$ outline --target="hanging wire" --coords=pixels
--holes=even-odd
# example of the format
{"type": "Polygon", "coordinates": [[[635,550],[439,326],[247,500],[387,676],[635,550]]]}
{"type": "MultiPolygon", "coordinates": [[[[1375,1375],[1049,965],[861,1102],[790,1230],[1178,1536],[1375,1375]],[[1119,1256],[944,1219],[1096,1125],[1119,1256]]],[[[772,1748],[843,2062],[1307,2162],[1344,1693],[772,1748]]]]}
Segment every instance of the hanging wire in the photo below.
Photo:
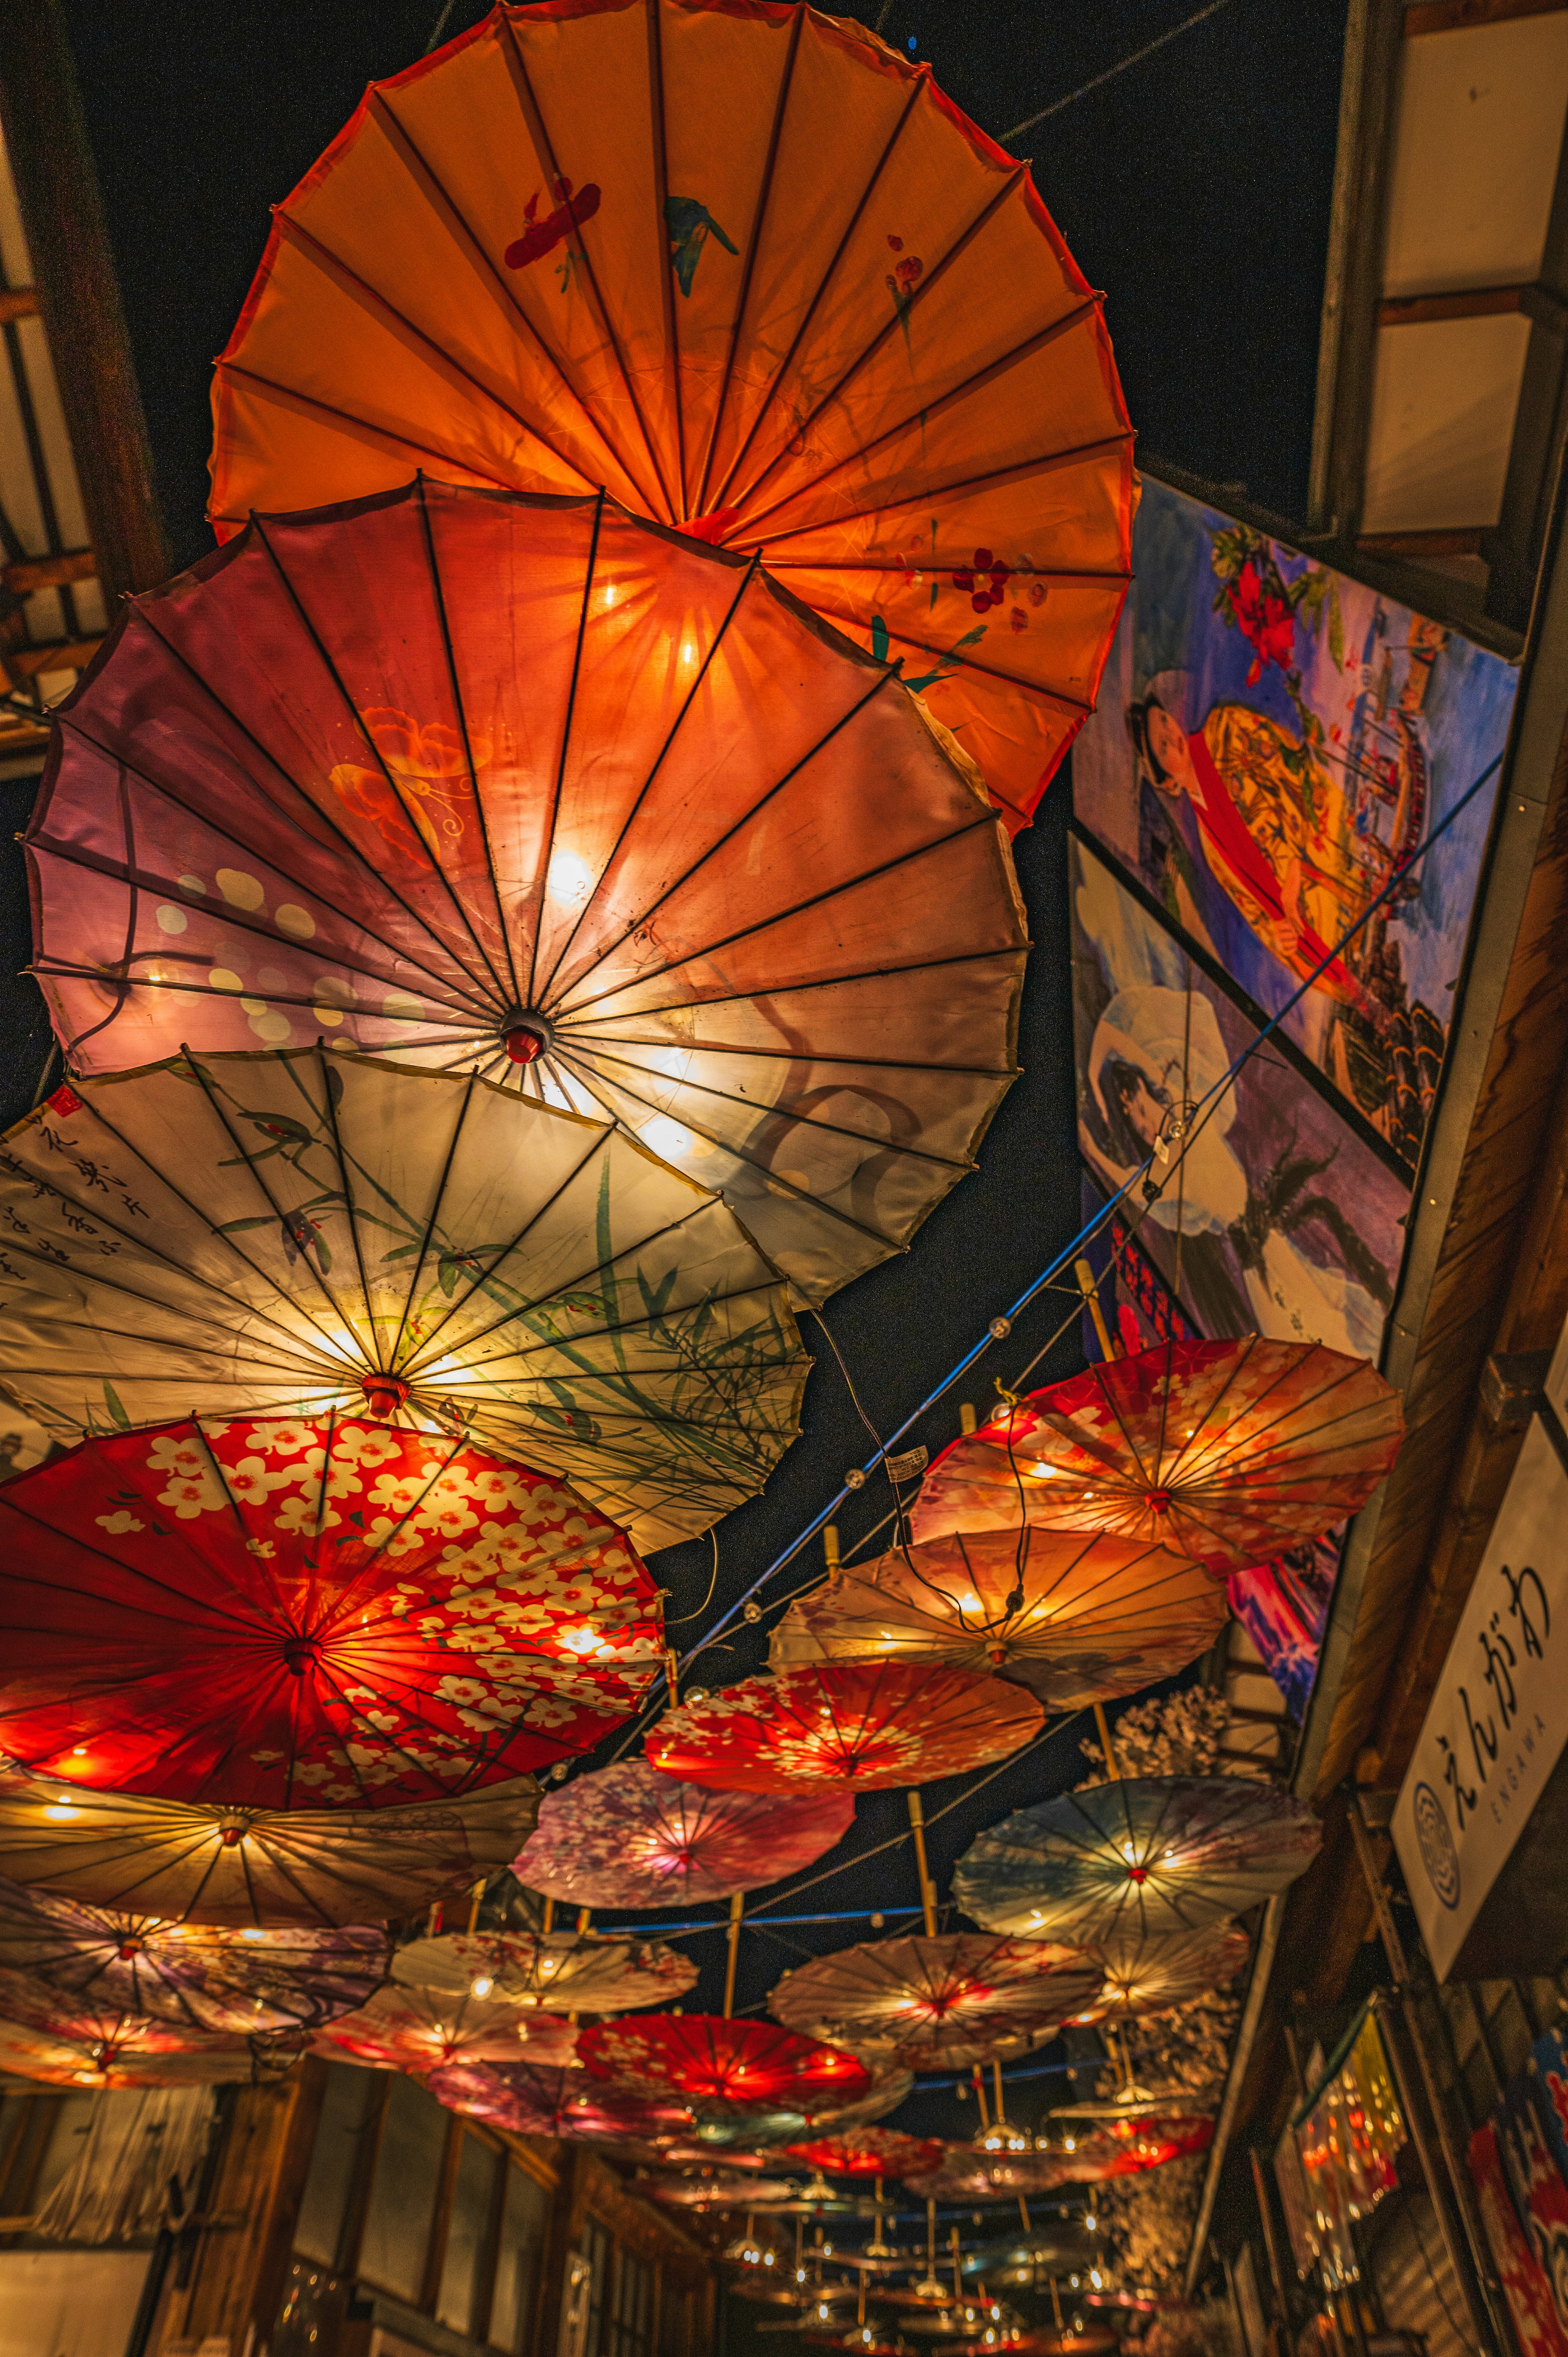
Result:
{"type": "Polygon", "coordinates": [[[1120,75],[1189,29],[1230,4],[1229,0],[1207,0],[1207,5],[1178,24],[1055,102],[998,136],[999,145],[1006,143],[1037,125],[1120,75]]]}
{"type": "Polygon", "coordinates": [[[665,1622],[666,1629],[676,1627],[701,1617],[711,1602],[715,1590],[718,1575],[718,1554],[717,1523],[709,1532],[712,1548],[713,1565],[709,1587],[701,1605],[692,1612],[665,1622]]]}

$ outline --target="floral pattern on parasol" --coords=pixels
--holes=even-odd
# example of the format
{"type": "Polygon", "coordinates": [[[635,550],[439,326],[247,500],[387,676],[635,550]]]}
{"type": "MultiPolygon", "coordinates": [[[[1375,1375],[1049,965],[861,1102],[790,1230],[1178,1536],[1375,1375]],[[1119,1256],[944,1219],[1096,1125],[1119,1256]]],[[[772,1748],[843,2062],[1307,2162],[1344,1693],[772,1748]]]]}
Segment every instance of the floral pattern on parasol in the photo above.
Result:
{"type": "Polygon", "coordinates": [[[596,1511],[650,1546],[694,1534],[757,1489],[791,1437],[806,1360],[778,1276],[723,1204],[619,1132],[476,1081],[317,1048],[177,1059],[131,1074],[62,1087],[0,1140],[0,1350],[11,1388],[56,1433],[71,1437],[188,1415],[193,1393],[213,1421],[261,1413],[316,1421],[335,1411],[460,1434],[474,1446],[572,1482],[596,1511]]]}
{"type": "Polygon", "coordinates": [[[1098,1994],[1101,1970],[1073,1950],[1047,1942],[961,1934],[896,1937],[856,1945],[814,1960],[784,1975],[769,1994],[768,2009],[789,2028],[915,2069],[942,2069],[983,2062],[1053,2037],[1098,1994]]]}
{"type": "Polygon", "coordinates": [[[1314,1343],[1291,1344],[1251,1336],[1239,1340],[1162,1342],[1008,1405],[940,1455],[925,1479],[911,1518],[916,1539],[1016,1527],[1022,1520],[1048,1528],[1099,1532],[1165,1545],[1204,1565],[1220,1577],[1321,1534],[1365,1502],[1393,1465],[1404,1431],[1400,1398],[1369,1364],[1314,1343]]]}
{"type": "Polygon", "coordinates": [[[57,2084],[103,2087],[211,2084],[254,2079],[271,2055],[292,2062],[299,2049],[294,2034],[248,2038],[219,2035],[50,1986],[28,1973],[0,1969],[0,2070],[57,2084]]]}
{"type": "Polygon", "coordinates": [[[577,2051],[584,2067],[595,2076],[694,2098],[761,2106],[791,2097],[808,2109],[823,2109],[837,2097],[850,2103],[870,2092],[871,2075],[852,2053],[768,2024],[712,2016],[645,2015],[634,2018],[592,2024],[580,2034],[577,2051]]]}
{"type": "Polygon", "coordinates": [[[368,2065],[421,2074],[452,2063],[526,2061],[544,2066],[570,2066],[578,2033],[567,2019],[468,1991],[446,1995],[396,1984],[381,1988],[360,2008],[323,2025],[316,2037],[316,2051],[336,2060],[346,2054],[368,2065]]]}
{"type": "Polygon", "coordinates": [[[944,2148],[939,2140],[919,2138],[898,2131],[871,2127],[838,2136],[822,2136],[785,2147],[788,2156],[826,2174],[876,2178],[928,2173],[940,2162],[944,2148]]]}
{"type": "Polygon", "coordinates": [[[540,14],[503,7],[439,53],[375,88],[276,214],[265,255],[216,378],[211,519],[220,538],[265,514],[390,489],[420,467],[479,485],[579,495],[600,485],[636,510],[732,553],[756,553],[822,615],[902,669],[972,753],[1011,823],[1024,823],[1090,707],[1129,576],[1135,485],[1130,429],[1099,298],[1072,261],[1026,169],[968,120],[919,65],[851,20],[751,8],[622,7],[599,1],[540,14]]]}
{"type": "Polygon", "coordinates": [[[757,1878],[778,1881],[813,1862],[837,1843],[854,1821],[854,1798],[833,1788],[789,1794],[714,1791],[632,1760],[575,1776],[562,1789],[545,1793],[537,1825],[514,1864],[519,1879],[544,1894],[579,1905],[610,1908],[658,1907],[722,1897],[759,1887],[757,1878]]]}
{"type": "Polygon", "coordinates": [[[104,1910],[0,1880],[0,1971],[27,1975],[59,1992],[62,1998],[231,2039],[293,2027],[312,2028],[363,2004],[385,1980],[392,1950],[385,1932],[372,1928],[214,1930],[117,1910],[104,1910]]]}
{"type": "Polygon", "coordinates": [[[347,1417],[191,1420],[92,1440],[0,1488],[0,1747],[36,1770],[112,1790],[278,1808],[338,1803],[374,1806],[423,1800],[507,1779],[591,1745],[632,1712],[659,1666],[661,1625],[652,1584],[627,1538],[555,1479],[501,1462],[461,1442],[347,1417]]]}
{"type": "Polygon", "coordinates": [[[453,1800],[377,1809],[266,1811],[155,1800],[37,1777],[0,1761],[0,1851],[12,1881],[105,1908],[222,1927],[346,1926],[409,1916],[506,1865],[538,1813],[539,1787],[532,1777],[520,1777],[453,1800]]]}
{"type": "Polygon", "coordinates": [[[1040,1732],[1046,1717],[1040,1702],[1018,1687],[965,1671],[898,1663],[873,1663],[798,1667],[741,1682],[714,1696],[670,1710],[644,1741],[647,1759],[660,1771],[722,1789],[781,1792],[804,1784],[848,1781],[865,1790],[907,1787],[971,1770],[1007,1757],[1040,1732]]]}
{"type": "Polygon", "coordinates": [[[951,1889],[958,1903],[974,1921],[1000,1932],[1067,1936],[1081,1946],[1103,1949],[1130,1937],[1197,1930],[1240,1913],[1288,1887],[1310,1866],[1321,1845],[1321,1824],[1308,1804],[1279,1787],[1249,1778],[1218,1777],[1129,1779],[1090,1786],[1020,1811],[978,1836],[954,1871],[951,1889]]]}
{"type": "Polygon", "coordinates": [[[1021,1532],[960,1534],[889,1552],[865,1566],[839,1571],[790,1606],[773,1631],[768,1658],[775,1671],[806,1662],[874,1660],[946,1664],[1020,1684],[1052,1709],[1070,1709],[1123,1695],[1175,1674],[1211,1646],[1228,1614],[1225,1595],[1201,1568],[1156,1544],[1024,1528],[1021,1532]]]}
{"type": "Polygon", "coordinates": [[[698,1980],[697,1965],[667,1943],[620,1939],[612,1934],[558,1932],[550,1934],[479,1932],[422,1939],[399,1949],[391,1968],[396,1983],[446,1996],[470,1995],[527,2008],[545,2007],[555,2012],[607,2014],[669,2002],[684,1995],[698,1980]]]}
{"type": "Polygon", "coordinates": [[[444,2105],[516,2134],[547,2137],[604,2140],[634,2137],[656,2139],[681,2132],[691,2125],[691,2111],[677,2101],[657,2099],[642,2089],[596,2083],[579,2069],[533,2065],[521,2060],[503,2062],[460,2062],[433,2068],[424,2083],[444,2105]]]}
{"type": "MultiPolygon", "coordinates": [[[[1015,1031],[1027,930],[1001,823],[987,813],[971,764],[898,681],[746,564],[600,505],[510,499],[408,479],[398,496],[265,521],[176,583],[130,602],[93,676],[66,705],[30,849],[39,911],[39,964],[73,1071],[102,1073],[174,1055],[306,1042],[313,1037],[443,1071],[473,1069],[516,1092],[621,1126],[728,1205],[802,1297],[818,1299],[899,1249],[964,1172],[1015,1071],[1015,1031]]],[[[649,1272],[649,1315],[660,1313],[664,1265],[649,1272]]]]}

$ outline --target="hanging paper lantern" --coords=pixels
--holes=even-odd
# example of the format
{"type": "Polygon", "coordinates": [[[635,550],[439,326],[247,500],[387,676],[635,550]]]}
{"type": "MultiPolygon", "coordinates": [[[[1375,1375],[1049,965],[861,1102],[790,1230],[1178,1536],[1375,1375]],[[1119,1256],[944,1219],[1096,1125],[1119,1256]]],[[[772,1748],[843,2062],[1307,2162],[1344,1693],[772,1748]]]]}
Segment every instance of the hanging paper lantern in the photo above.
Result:
{"type": "Polygon", "coordinates": [[[669,1711],[644,1740],[648,1760],[662,1772],[723,1789],[776,1792],[843,1781],[865,1790],[910,1786],[968,1770],[1006,1757],[1040,1732],[1045,1712],[1032,1695],[993,1678],[946,1668],[874,1663],[799,1667],[742,1682],[714,1696],[669,1711]]]}
{"type": "Polygon", "coordinates": [[[0,1153],[0,1275],[9,1279],[0,1325],[7,1383],[51,1427],[70,1436],[188,1415],[195,1394],[209,1421],[259,1413],[317,1421],[333,1413],[459,1434],[477,1447],[572,1482],[598,1512],[649,1546],[693,1534],[757,1489],[792,1435],[804,1359],[779,1280],[723,1205],[619,1134],[488,1085],[317,1048],[201,1059],[185,1055],[145,1071],[61,1089],[7,1134],[0,1153]]]}
{"type": "Polygon", "coordinates": [[[697,2098],[756,2105],[804,2098],[805,2108],[823,2107],[839,2096],[850,2103],[870,2091],[871,2075],[853,2054],[768,2024],[700,2015],[648,2015],[592,2025],[582,2032],[577,2050],[585,2068],[595,2076],[697,2098]]]}
{"type": "Polygon", "coordinates": [[[1197,1930],[1238,1914],[1286,1888],[1310,1866],[1321,1845],[1322,1826],[1309,1805],[1278,1786],[1250,1779],[1169,1777],[1116,1781],[1087,1787],[1020,1811],[979,1836],[953,1872],[953,1897],[971,1918],[997,1932],[1068,1937],[1085,1947],[1106,1948],[1124,1938],[1197,1930]]]}
{"type": "Polygon", "coordinates": [[[1131,569],[1132,437],[1100,307],[1020,164],[967,119],[918,66],[855,23],[813,14],[660,5],[630,11],[601,1],[567,11],[503,7],[438,55],[375,87],[326,155],[277,210],[265,258],[216,376],[212,519],[223,537],[257,511],[291,511],[404,483],[416,467],[476,484],[575,494],[595,489],[729,552],[757,553],[827,619],[902,668],[978,761],[1012,824],[1026,821],[1093,700],[1131,569]]]}
{"type": "Polygon", "coordinates": [[[966,1933],[892,1938],[856,1945],[811,1961],[787,1973],[768,1995],[769,2010],[790,2029],[840,2042],[859,2053],[889,2057],[906,2067],[929,2070],[967,2066],[1047,2040],[1099,1992],[1100,1968],[1076,1952],[1052,1943],[966,1933]]]}
{"type": "Polygon", "coordinates": [[[385,1979],[391,1957],[390,1940],[381,1928],[213,1930],[121,1910],[102,1910],[7,1882],[0,1882],[0,1971],[27,1976],[59,1992],[61,1999],[230,2038],[297,2027],[314,2028],[366,2002],[385,1979]]]}
{"type": "Polygon", "coordinates": [[[488,1997],[528,2010],[544,2007],[556,2013],[583,2011],[600,2015],[671,2002],[685,1994],[698,1980],[697,1965],[668,1944],[593,1933],[555,1932],[549,1934],[478,1932],[422,1939],[399,1949],[391,1966],[394,1982],[435,1996],[488,1997]]]}
{"type": "Polygon", "coordinates": [[[1404,1432],[1400,1398],[1369,1364],[1313,1343],[1289,1344],[1251,1336],[1240,1340],[1160,1343],[1026,1397],[944,1450],[925,1478],[911,1520],[917,1540],[1015,1527],[1024,1521],[1051,1529],[1098,1532],[1169,1547],[1223,1577],[1326,1532],[1366,1501],[1392,1466],[1404,1432]]]}
{"type": "Polygon", "coordinates": [[[272,1811],[147,1799],[35,1776],[0,1762],[0,1851],[11,1881],[104,1908],[156,1914],[167,1921],[231,1927],[340,1926],[414,1915],[505,1865],[539,1810],[539,1788],[532,1777],[519,1777],[454,1800],[387,1808],[272,1811]]]}
{"type": "Polygon", "coordinates": [[[768,1881],[781,1879],[814,1861],[835,1845],[854,1821],[852,1795],[832,1787],[787,1794],[716,1791],[660,1772],[642,1760],[628,1760],[577,1776],[542,1799],[537,1827],[514,1863],[518,1878],[531,1888],[573,1904],[608,1908],[661,1907],[725,1897],[755,1886],[761,1859],[768,1881]]]}
{"type": "Polygon", "coordinates": [[[279,1808],[332,1802],[373,1806],[423,1800],[507,1779],[591,1745],[631,1714],[659,1668],[661,1629],[653,1585],[625,1536],[553,1479],[505,1464],[448,1436],[428,1436],[356,1419],[201,1419],[93,1439],[0,1489],[0,1748],[37,1771],[115,1790],[279,1808]]]}
{"type": "Polygon", "coordinates": [[[1155,1544],[1025,1529],[956,1535],[894,1550],[864,1566],[838,1571],[790,1606],[773,1631],[768,1659],[776,1671],[805,1662],[871,1660],[953,1666],[1022,1684],[1052,1709],[1072,1709],[1121,1695],[1172,1675],[1210,1647],[1228,1616],[1225,1595],[1201,1568],[1155,1544]]]}
{"type": "MultiPolygon", "coordinates": [[[[39,912],[38,966],[73,1069],[99,1074],[172,1056],[309,1041],[314,1036],[446,1072],[475,1071],[528,1098],[619,1124],[739,1214],[749,1236],[807,1298],[819,1298],[897,1250],[961,1176],[1010,1082],[1026,930],[1004,837],[958,746],[939,737],[897,678],[823,626],[765,576],[599,504],[511,500],[419,480],[393,498],[252,523],[242,542],[129,606],[91,681],[66,709],[30,844],[39,912]]],[[[643,1362],[664,1326],[667,1253],[612,1322],[643,1362]]],[[[512,1230],[460,1234],[485,1260],[512,1230]]]]}

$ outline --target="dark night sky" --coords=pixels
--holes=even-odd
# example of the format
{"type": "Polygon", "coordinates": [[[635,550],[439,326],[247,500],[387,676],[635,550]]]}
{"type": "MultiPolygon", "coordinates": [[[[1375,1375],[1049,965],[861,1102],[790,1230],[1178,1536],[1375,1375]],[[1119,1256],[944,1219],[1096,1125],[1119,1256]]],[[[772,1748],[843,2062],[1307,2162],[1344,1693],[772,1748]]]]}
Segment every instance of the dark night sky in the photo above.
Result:
{"type": "MultiPolygon", "coordinates": [[[[1288,515],[1305,503],[1345,0],[1230,0],[1230,5],[1018,143],[1081,265],[1108,296],[1109,320],[1142,448],[1288,515]]],[[[128,9],[106,0],[66,0],[172,544],[182,565],[203,554],[209,361],[227,339],[279,201],[339,127],[370,79],[395,73],[424,50],[440,0],[273,0],[128,9]]],[[[827,1314],[878,1429],[896,1424],[1078,1226],[1064,860],[1066,782],[1016,848],[1036,942],[1020,1049],[1025,1073],[991,1131],[980,1168],[926,1225],[910,1254],[854,1286],[827,1314]]],[[[929,59],[950,94],[994,135],[1049,103],[1191,13],[1178,1],[893,0],[885,37],[929,59]]],[[[806,1433],[757,1501],[720,1531],[720,1595],[733,1597],[822,1504],[868,1444],[831,1364],[808,1387],[806,1433]]],[[[936,1832],[931,1846],[938,1881],[980,1824],[1078,1779],[1076,1733],[1012,1768],[936,1832]]],[[[10,1118],[27,1104],[43,1031],[31,983],[0,990],[0,1049],[11,1068],[10,1118]]],[[[915,1885],[907,1850],[823,1885],[809,1904],[827,1908],[909,1904],[915,1885]]],[[[1010,1379],[1045,1340],[1066,1305],[1050,1295],[964,1393],[984,1400],[993,1371],[1010,1379]]],[[[706,1542],[660,1559],[680,1612],[700,1602],[709,1562],[706,1542]]],[[[18,857],[12,851],[0,888],[0,948],[27,954],[18,857]]],[[[760,1935],[746,1943],[739,2002],[753,2005],[790,1956],[760,1935]]],[[[905,1823],[900,1795],[862,1800],[858,1847],[905,1823]]],[[[922,2133],[963,2133],[964,2109],[927,2096],[907,2116],[922,2133]]],[[[738,1676],[760,1660],[765,1630],[708,1662],[711,1683],[738,1676]]],[[[846,1542],[884,1511],[872,1483],[844,1522],[846,1542]]],[[[857,1932],[849,1924],[791,1935],[810,1946],[837,1946],[857,1932]]],[[[1035,1381],[1081,1363],[1071,1330],[1035,1381]]],[[[917,1436],[940,1446],[957,1427],[951,1402],[917,1436]]],[[[457,0],[446,30],[456,35],[483,11],[457,0]]],[[[1018,2109],[1032,2121],[1050,2083],[1033,2082],[1018,2109]]],[[[27,791],[9,787],[8,824],[22,824],[27,791]]],[[[716,2008],[718,1942],[701,1996],[716,2008]]]]}

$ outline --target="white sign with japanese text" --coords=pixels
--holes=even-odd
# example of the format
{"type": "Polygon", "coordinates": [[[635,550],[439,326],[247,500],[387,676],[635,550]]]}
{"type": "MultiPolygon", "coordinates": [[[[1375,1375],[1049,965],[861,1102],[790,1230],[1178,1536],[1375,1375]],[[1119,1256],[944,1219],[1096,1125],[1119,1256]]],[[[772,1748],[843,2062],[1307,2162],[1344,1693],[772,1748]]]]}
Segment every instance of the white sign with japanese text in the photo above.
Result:
{"type": "Polygon", "coordinates": [[[1445,1977],[1488,1891],[1520,1835],[1568,1739],[1568,1473],[1540,1415],[1531,1422],[1460,1622],[1438,1680],[1392,1819],[1392,1833],[1432,1964],[1440,1979],[1445,1977]]]}

